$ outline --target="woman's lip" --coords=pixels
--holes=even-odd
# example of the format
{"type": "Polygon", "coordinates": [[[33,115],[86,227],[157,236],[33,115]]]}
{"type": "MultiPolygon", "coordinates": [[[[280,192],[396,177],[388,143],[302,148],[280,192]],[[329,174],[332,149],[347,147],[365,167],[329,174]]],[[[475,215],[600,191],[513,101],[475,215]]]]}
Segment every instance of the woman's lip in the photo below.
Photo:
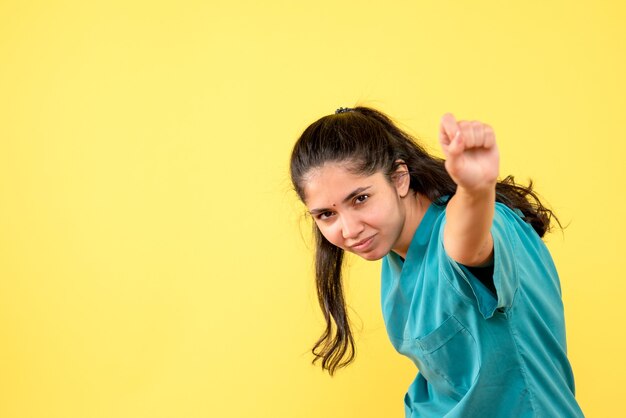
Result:
{"type": "Polygon", "coordinates": [[[368,247],[371,243],[375,235],[372,235],[372,236],[364,240],[363,240],[356,244],[351,247],[354,250],[362,250],[368,247]]]}

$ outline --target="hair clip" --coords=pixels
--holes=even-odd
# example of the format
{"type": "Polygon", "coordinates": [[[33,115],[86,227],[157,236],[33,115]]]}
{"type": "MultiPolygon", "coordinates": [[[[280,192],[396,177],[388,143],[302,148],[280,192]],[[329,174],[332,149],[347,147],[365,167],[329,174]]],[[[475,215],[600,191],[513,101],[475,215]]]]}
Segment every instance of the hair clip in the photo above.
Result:
{"type": "Polygon", "coordinates": [[[349,112],[355,109],[350,108],[347,108],[341,107],[335,111],[335,114],[339,114],[349,112]]]}

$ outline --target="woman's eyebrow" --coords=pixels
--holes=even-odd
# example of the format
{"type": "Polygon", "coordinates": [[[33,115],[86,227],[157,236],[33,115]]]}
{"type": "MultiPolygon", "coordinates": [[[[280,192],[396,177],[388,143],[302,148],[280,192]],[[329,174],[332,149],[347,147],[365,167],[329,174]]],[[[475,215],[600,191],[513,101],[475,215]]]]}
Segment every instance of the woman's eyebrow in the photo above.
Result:
{"type": "Polygon", "coordinates": [[[364,187],[360,187],[351,192],[351,193],[344,198],[342,203],[345,203],[352,199],[359,194],[367,190],[372,187],[371,184],[370,186],[364,187]]]}
{"type": "MultiPolygon", "coordinates": [[[[372,187],[370,184],[369,186],[363,187],[359,187],[354,190],[347,195],[343,200],[342,203],[345,203],[349,201],[359,194],[371,188],[372,187]]],[[[326,212],[332,210],[328,208],[317,208],[309,211],[310,215],[315,215],[326,212]]]]}

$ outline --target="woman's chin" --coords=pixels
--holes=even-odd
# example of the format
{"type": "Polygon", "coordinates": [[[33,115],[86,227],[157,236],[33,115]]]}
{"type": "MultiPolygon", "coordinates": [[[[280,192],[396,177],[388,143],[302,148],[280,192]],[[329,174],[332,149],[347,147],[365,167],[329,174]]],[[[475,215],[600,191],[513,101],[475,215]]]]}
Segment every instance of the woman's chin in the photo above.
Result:
{"type": "Polygon", "coordinates": [[[352,252],[356,255],[364,259],[369,261],[373,261],[378,260],[384,257],[385,254],[380,254],[380,252],[376,251],[370,251],[366,252],[352,252]]]}

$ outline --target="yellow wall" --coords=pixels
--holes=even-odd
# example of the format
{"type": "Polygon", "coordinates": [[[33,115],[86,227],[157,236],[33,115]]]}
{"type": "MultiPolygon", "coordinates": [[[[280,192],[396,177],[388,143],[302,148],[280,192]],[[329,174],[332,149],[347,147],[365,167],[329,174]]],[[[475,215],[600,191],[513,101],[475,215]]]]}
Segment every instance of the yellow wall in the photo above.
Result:
{"type": "Polygon", "coordinates": [[[480,119],[494,125],[501,149],[503,174],[514,172],[521,181],[531,178],[568,228],[547,238],[562,277],[571,359],[577,380],[578,398],[588,417],[624,417],[625,330],[624,275],[625,195],[626,7],[618,1],[393,1],[385,3],[354,1],[116,1],[42,1],[0,0],[0,416],[4,418],[327,417],[401,417],[403,394],[416,372],[410,362],[395,353],[387,340],[379,309],[378,264],[353,260],[348,282],[350,304],[356,313],[358,362],[332,379],[310,365],[309,348],[322,329],[313,291],[308,226],[289,186],[286,166],[292,143],[307,124],[338,107],[363,103],[388,112],[435,151],[439,117],[448,110],[463,119],[480,119]]]}

